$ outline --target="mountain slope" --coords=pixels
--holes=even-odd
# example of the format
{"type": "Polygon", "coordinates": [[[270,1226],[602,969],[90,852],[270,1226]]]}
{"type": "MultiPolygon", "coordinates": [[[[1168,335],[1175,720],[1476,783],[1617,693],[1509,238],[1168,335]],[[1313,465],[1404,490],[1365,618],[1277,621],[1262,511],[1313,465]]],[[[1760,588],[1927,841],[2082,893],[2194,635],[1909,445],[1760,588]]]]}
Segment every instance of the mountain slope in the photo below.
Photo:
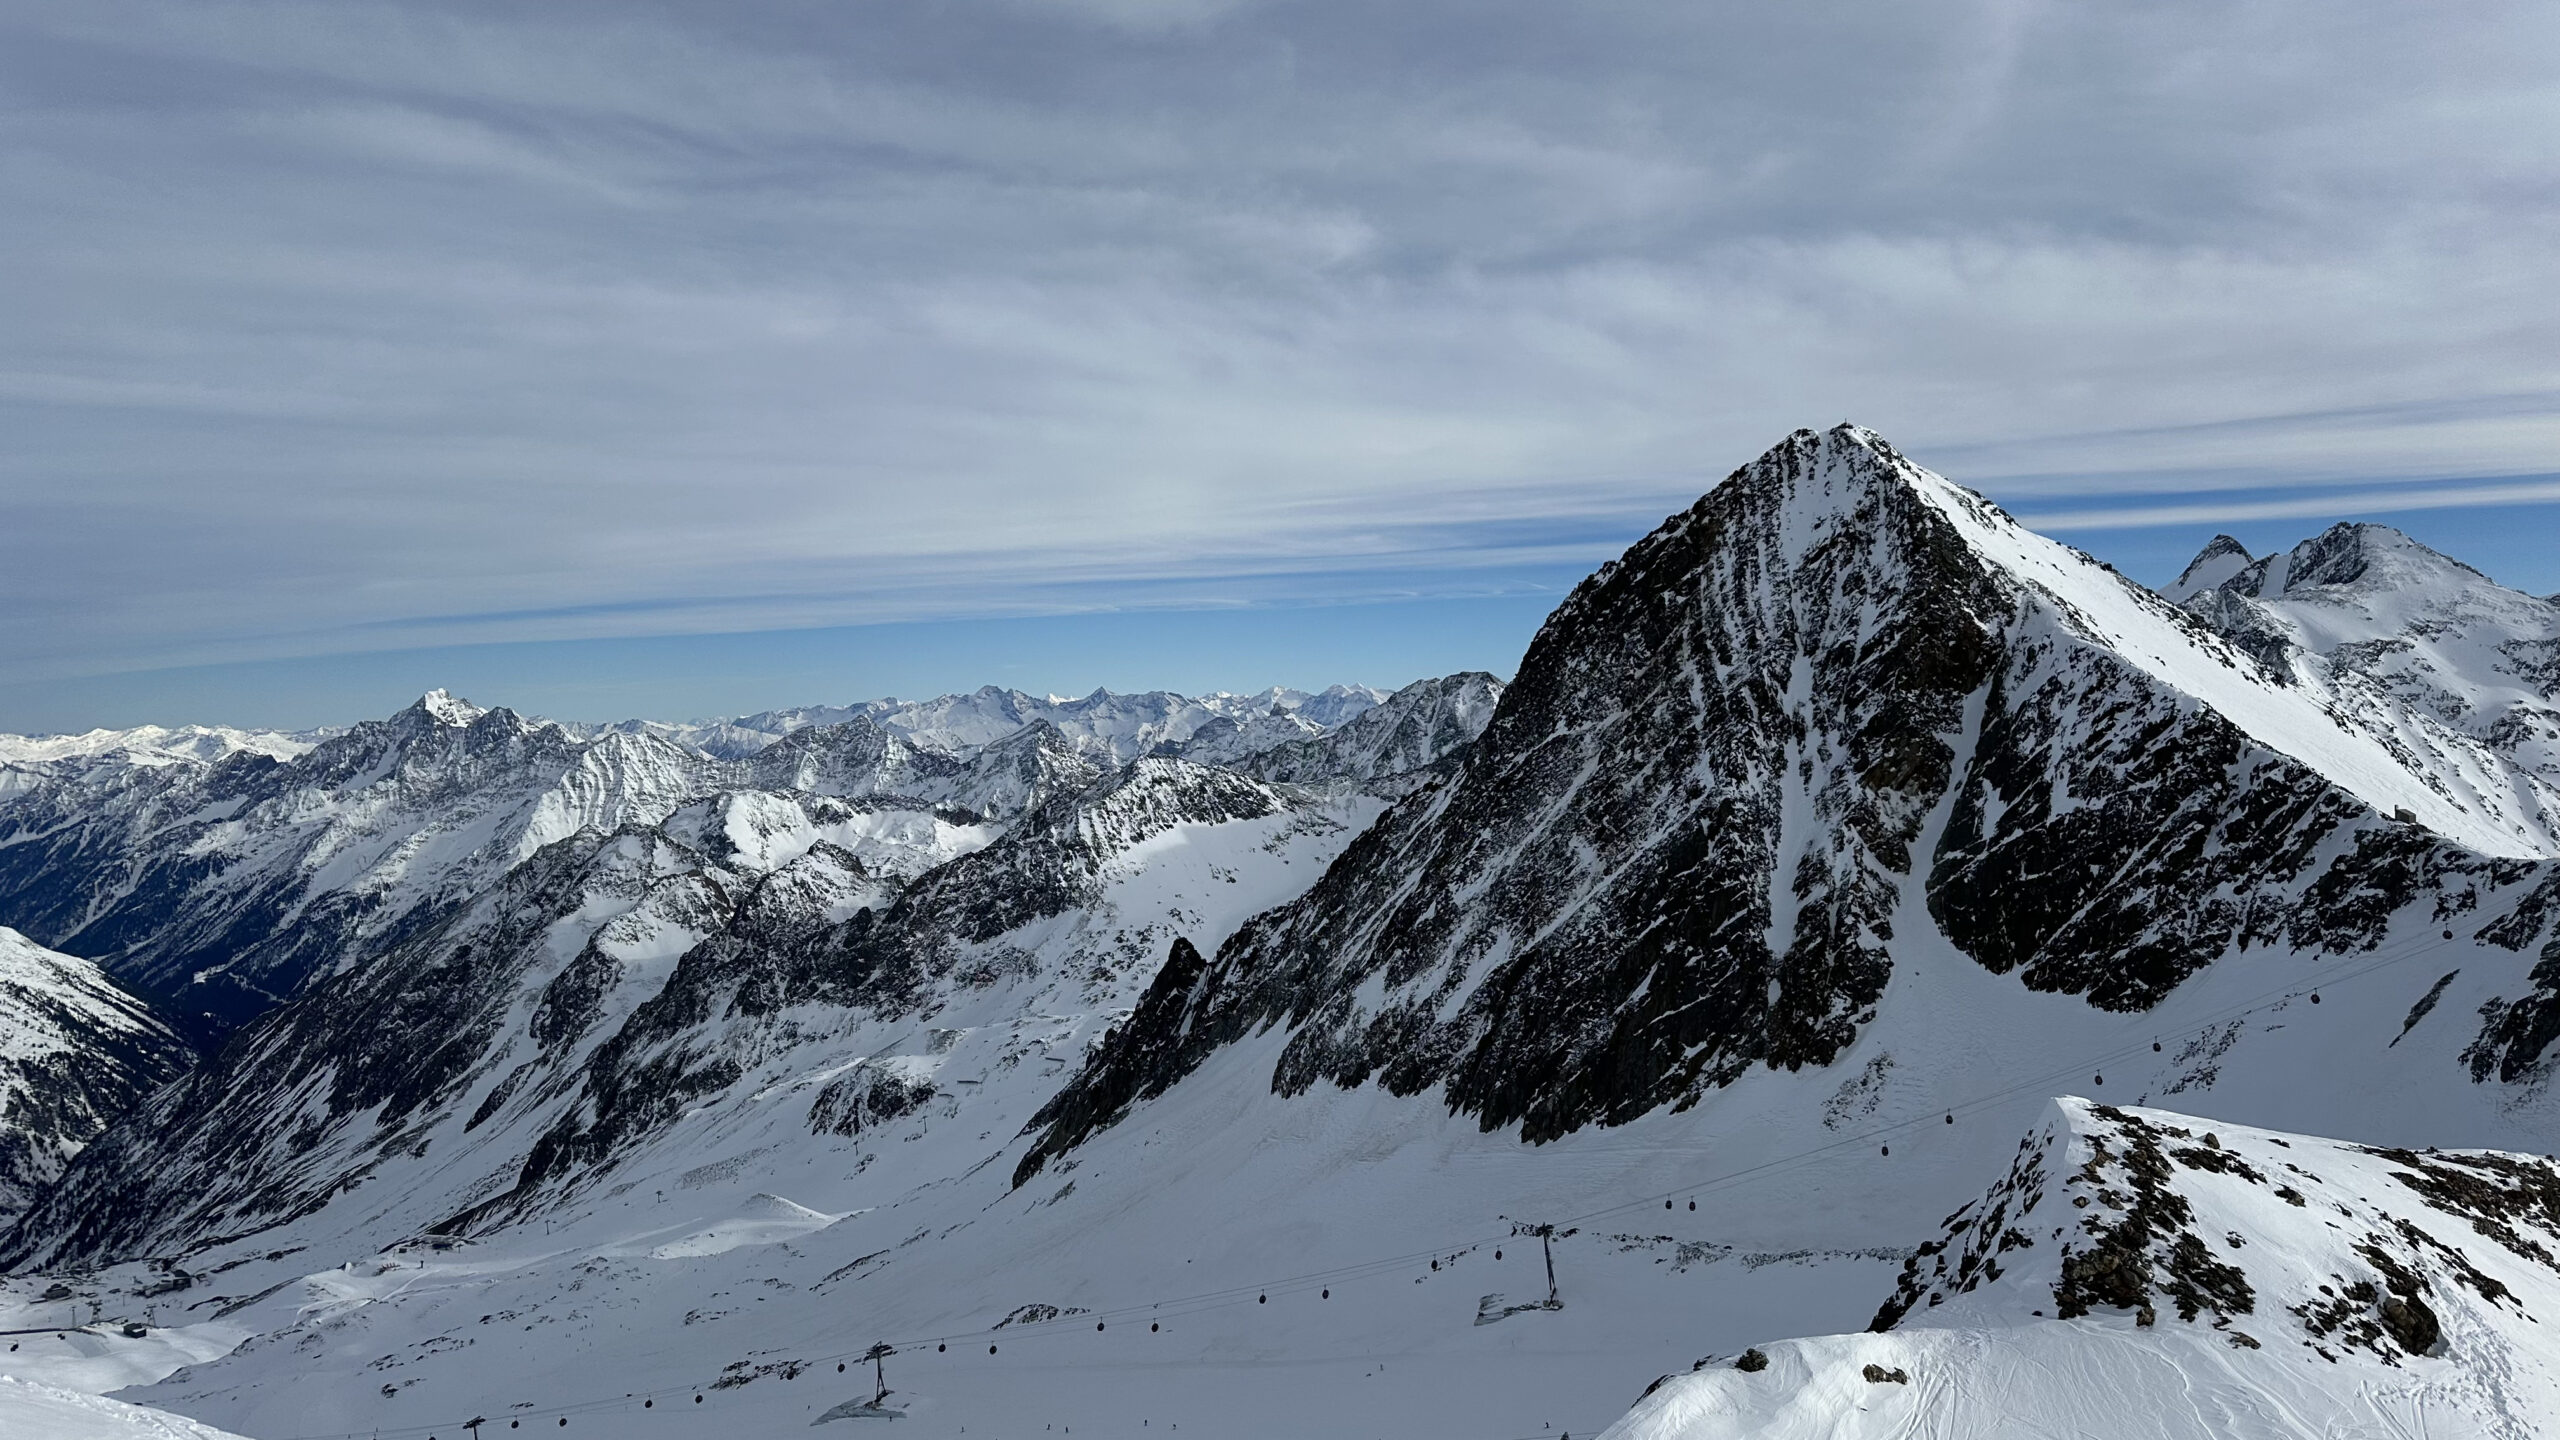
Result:
{"type": "Polygon", "coordinates": [[[16,1217],[95,1136],[188,1066],[192,1056],[187,1045],[140,1001],[117,988],[90,962],[45,949],[0,926],[0,1227],[16,1217]]]}
{"type": "Polygon", "coordinates": [[[1249,747],[1237,767],[1262,778],[1285,783],[1318,784],[1339,781],[1366,783],[1398,776],[1418,776],[1463,753],[1489,722],[1505,686],[1498,678],[1482,672],[1463,673],[1415,682],[1383,698],[1328,731],[1249,747]]]}
{"type": "Polygon", "coordinates": [[[1452,1108],[1535,1141],[1696,1101],[1753,1068],[1829,1065],[1872,1019],[1894,967],[1900,899],[1917,887],[1935,928],[1985,968],[2110,1009],[2141,1010],[2235,947],[2347,953],[2379,944],[2395,914],[2424,903],[2440,918],[2515,903],[2541,871],[2498,830],[2431,787],[2440,777],[2331,716],[2319,696],[2266,678],[2244,652],[2108,568],[2020,528],[1983,499],[1909,463],[1868,431],[1794,435],[1580,585],[1542,629],[1486,729],[1448,784],[1399,805],[1304,898],[1245,927],[1148,1031],[1115,1039],[1043,1113],[1048,1128],[1017,1172],[1023,1179],[1231,1044],[1275,1027],[1289,1035],[1270,1081],[1282,1093],[1375,1080],[1397,1095],[1439,1088],[1452,1108]]]}
{"type": "Polygon", "coordinates": [[[52,1264],[177,1254],[294,1223],[380,1245],[429,1228],[472,1233],[521,1219],[634,1162],[673,1129],[772,1123],[771,1096],[807,1087],[784,1123],[821,1147],[907,1115],[937,1095],[948,1119],[972,1113],[981,1086],[1011,1128],[1021,1125],[1056,1072],[1046,1067],[996,1088],[1023,1060],[1026,1033],[1053,1049],[1126,1006],[1182,933],[1210,940],[1307,883],[1382,803],[1360,794],[1320,795],[1177,759],[1147,758],[1043,803],[1002,836],[963,813],[898,809],[909,802],[746,790],[687,804],[659,824],[581,831],[545,847],[479,896],[248,1027],[217,1056],[104,1141],[8,1239],[13,1260],[52,1264]]]}
{"type": "Polygon", "coordinates": [[[2209,550],[2167,594],[2252,654],[2269,677],[2325,699],[2334,714],[2429,778],[2441,795],[2524,848],[2547,854],[2560,842],[2560,604],[2514,591],[2386,526],[2350,523],[2336,526],[2290,550],[2254,560],[2209,550]]]}
{"type": "MultiPolygon", "coordinates": [[[[1848,431],[1794,437],[1576,592],[1471,745],[1403,775],[1298,786],[1161,751],[1049,792],[988,844],[906,877],[860,848],[976,816],[748,788],[536,852],[429,943],[327,978],[236,1042],[276,1062],[98,1142],[8,1244],[12,1263],[53,1265],[108,1315],[144,1313],[179,1274],[232,1351],[169,1376],[151,1398],[252,1434],[434,1432],[478,1414],[641,1436],[797,1431],[844,1403],[872,1344],[924,1432],[1470,1435],[1595,1431],[1651,1378],[1712,1350],[1866,1325],[1932,1218],[1978,1195],[2057,1088],[2386,1144],[2549,1148],[2560,1006],[2560,867],[2455,842],[2466,820],[2424,773],[2186,613],[1848,431]],[[223,1104],[258,1112],[257,1133],[226,1134],[223,1104]]],[[[2230,1345],[2156,1300],[2153,1334],[2230,1345]]],[[[1884,1344],[1921,1344],[1927,1295],[1884,1344]]]]}
{"type": "Polygon", "coordinates": [[[281,1223],[390,1175],[396,1200],[431,1208],[437,1175],[466,1188],[521,1163],[525,1131],[547,1125],[588,1054],[661,990],[688,950],[734,927],[819,929],[888,902],[905,882],[992,839],[990,828],[872,802],[746,792],[691,803],[660,824],[581,829],[546,846],[491,885],[364,963],[335,975],[255,1024],[101,1141],[90,1163],[65,1176],[23,1225],[61,1253],[157,1254],[281,1223]]]}
{"type": "Polygon", "coordinates": [[[719,787],[720,763],[647,737],[611,736],[590,746],[503,709],[481,710],[436,692],[390,719],[357,725],[286,762],[242,752],[210,765],[92,772],[0,806],[0,914],[52,945],[76,944],[203,1038],[215,1038],[333,969],[393,945],[467,901],[539,848],[580,830],[660,818],[685,800],[719,787]]]}
{"type": "Polygon", "coordinates": [[[2543,1158],[2492,1151],[2411,1152],[2257,1130],[2172,1114],[2061,1100],[2002,1181],[1955,1214],[1912,1258],[1868,1335],[1788,1341],[1701,1362],[1696,1373],[1665,1380],[1605,1435],[1612,1440],[1713,1440],[1717,1437],[2097,1434],[2268,1440],[2373,1433],[2529,1440],[2560,1413],[2560,1354],[2544,1317],[2560,1316],[2560,1169],[2543,1158]]]}
{"type": "Polygon", "coordinates": [[[237,1436],[185,1418],[107,1398],[0,1375],[0,1428],[12,1435],[47,1440],[243,1440],[237,1436]]]}

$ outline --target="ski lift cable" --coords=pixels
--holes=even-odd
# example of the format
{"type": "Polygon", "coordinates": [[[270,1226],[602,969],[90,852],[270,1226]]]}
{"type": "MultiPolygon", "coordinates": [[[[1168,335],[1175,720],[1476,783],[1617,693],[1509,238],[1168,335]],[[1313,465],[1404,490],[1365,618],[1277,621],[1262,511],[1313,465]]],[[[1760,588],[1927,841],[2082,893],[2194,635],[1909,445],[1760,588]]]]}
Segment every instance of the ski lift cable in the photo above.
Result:
{"type": "MultiPolygon", "coordinates": [[[[2223,1007],[2188,1025],[2080,1058],[2071,1063],[1952,1104],[1939,1104],[1912,1118],[1882,1124],[1816,1146],[1552,1222],[1556,1226],[1578,1225],[1673,1198],[1711,1193],[1931,1123],[1939,1117],[1987,1109],[2117,1059],[2138,1055],[2160,1040],[2196,1036],[2321,988],[2334,988],[2456,944],[2421,935],[2315,982],[2279,986],[2223,1007]]],[[[985,1340],[1007,1330],[1018,1336],[1070,1333],[1081,1323],[1143,1316],[1173,1318],[1255,1303],[1260,1295],[1294,1293],[1404,1269],[1426,1260],[1463,1254],[1515,1238],[1509,1232],[1257,1282],[1195,1292],[1177,1297],[1018,1322],[871,1342],[895,1346],[894,1354],[954,1342],[985,1340]]],[[[715,1385],[683,1385],[512,1411],[509,1419],[553,1419],[674,1396],[711,1394],[715,1385]]],[[[424,1424],[373,1431],[325,1432],[287,1440],[354,1440],[374,1432],[397,1440],[462,1431],[457,1425],[424,1424]]],[[[858,1349],[807,1357],[796,1362],[806,1370],[869,1355],[870,1344],[858,1349]]]]}
{"type": "MultiPolygon", "coordinates": [[[[2146,1039],[2081,1057],[2065,1065],[1911,1119],[1889,1122],[1781,1157],[1696,1180],[1683,1186],[1560,1219],[1558,1225],[1574,1225],[1681,1196],[1707,1193],[1927,1124],[1934,1116],[1982,1110],[2114,1060],[2141,1053],[2153,1040],[2146,1039]]],[[[1361,1278],[1374,1271],[1398,1269],[1418,1261],[1483,1247],[1510,1238],[1508,1233],[1255,1283],[1198,1292],[1173,1299],[1085,1313],[1096,1320],[1145,1313],[1195,1313],[1258,1295],[1308,1289],[1334,1279],[1361,1278]]],[[[2178,1030],[2156,1032],[2163,1039],[2200,1034],[2306,993],[2313,987],[2307,983],[2276,987],[2214,1011],[2178,1030]]],[[[2447,942],[2421,936],[2320,981],[2331,988],[2446,947],[2447,942]]],[[[991,1329],[922,1337],[916,1344],[979,1338],[991,1329]]],[[[1013,1328],[1026,1331],[1056,1322],[1023,1322],[1013,1328]]]]}
{"type": "Polygon", "coordinates": [[[1708,1193],[1800,1163],[1927,1125],[1934,1117],[1983,1110],[2085,1072],[2100,1074],[2105,1063],[2142,1054],[2158,1040],[2199,1035],[2325,986],[2331,988],[2448,947],[2448,942],[2419,935],[2393,953],[2367,958],[2363,963],[2315,982],[2276,987],[2213,1012],[2181,1029],[2156,1032],[2155,1038],[2130,1042],[1957,1103],[1939,1105],[1920,1115],[1871,1127],[1867,1130],[1688,1185],[1566,1217],[1556,1223],[1578,1224],[1681,1196],[1708,1193]]]}

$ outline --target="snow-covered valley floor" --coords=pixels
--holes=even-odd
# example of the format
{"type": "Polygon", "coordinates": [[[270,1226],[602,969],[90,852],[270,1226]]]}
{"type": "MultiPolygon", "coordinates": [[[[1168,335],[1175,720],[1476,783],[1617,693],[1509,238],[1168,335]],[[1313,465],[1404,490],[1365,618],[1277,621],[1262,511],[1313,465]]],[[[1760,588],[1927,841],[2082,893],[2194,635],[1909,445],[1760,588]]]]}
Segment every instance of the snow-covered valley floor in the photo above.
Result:
{"type": "MultiPolygon", "coordinates": [[[[1535,1147],[1374,1087],[1280,1099],[1267,1090],[1276,1040],[1246,1044],[1018,1192],[1007,1189],[1016,1132],[1049,1083],[1036,1064],[991,1069],[958,1126],[929,1110],[893,1134],[811,1137],[796,1102],[707,1113],[626,1162],[612,1191],[479,1243],[411,1242],[346,1258],[355,1237],[317,1225],[302,1253],[291,1225],[187,1262],[209,1278],[191,1290],[144,1300],[156,1275],[138,1265],[75,1280],[76,1301],[33,1304],[48,1276],[11,1282],[10,1311],[48,1324],[93,1298],[104,1320],[157,1319],[151,1335],[26,1336],[5,1372],[88,1390],[167,1377],[126,1395],[263,1440],[329,1435],[442,1436],[475,1415],[560,1433],[782,1435],[871,1390],[860,1355],[881,1341],[902,1435],[1121,1435],[1468,1437],[1597,1433],[1659,1377],[1785,1337],[1856,1332],[1874,1315],[1908,1252],[2002,1169],[2053,1094],[2076,1090],[2226,1119],[2381,1143],[2527,1146],[2549,1117],[2485,1091],[2467,1114],[2407,1093],[2402,1066],[2451,1066],[2463,1032],[2405,1020],[2446,970],[2480,968],[2483,952],[2428,932],[2347,959],[2271,956],[2213,967],[2154,1014],[2126,1017],[2022,990],[1951,953],[1916,955],[1859,1051],[1828,1072],[1758,1072],[1697,1109],[1535,1147]],[[2018,1041],[1994,1054],[1946,1044],[1989,1010],[2018,1041]],[[1547,1297],[1537,1224],[1552,1224],[1560,1308],[1491,1315],[1547,1297]]],[[[2001,1364],[2038,1364],[2032,1337],[2004,1337],[2001,1364]]]]}

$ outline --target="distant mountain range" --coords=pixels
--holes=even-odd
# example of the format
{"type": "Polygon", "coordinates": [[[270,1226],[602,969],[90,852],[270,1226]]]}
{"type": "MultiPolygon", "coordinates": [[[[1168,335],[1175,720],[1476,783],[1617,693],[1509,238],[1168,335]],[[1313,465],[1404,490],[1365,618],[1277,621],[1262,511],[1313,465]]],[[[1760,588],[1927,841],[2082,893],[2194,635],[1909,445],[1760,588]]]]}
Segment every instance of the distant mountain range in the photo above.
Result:
{"type": "Polygon", "coordinates": [[[111,1309],[179,1303],[254,1337],[145,1396],[242,1434],[307,1434],[539,1412],[573,1380],[629,1434],[675,1433],[656,1396],[745,1434],[807,1425],[836,1400],[793,1378],[893,1340],[917,1415],[1008,1434],[1046,1423],[1143,1434],[1182,1411],[1200,1434],[1527,1433],[1539,1422],[1637,1436],[1982,1432],[2007,1395],[2056,1434],[2138,1412],[2154,1432],[2304,1434],[2422,1419],[2428,1434],[2527,1435],[2560,1392],[2542,1316],[2560,1279],[2560,1101],[2560,612],[2381,526],[2341,525],[2269,557],[2220,537],[2156,594],[1905,458],[1868,430],[1795,433],[1574,589],[1515,672],[1243,697],[975,694],[670,724],[561,725],[432,693],[392,718],[301,737],[197,729],[0,743],[0,922],[103,973],[54,1053],[128,1053],[120,1080],[42,1135],[0,1263],[111,1309]]]}

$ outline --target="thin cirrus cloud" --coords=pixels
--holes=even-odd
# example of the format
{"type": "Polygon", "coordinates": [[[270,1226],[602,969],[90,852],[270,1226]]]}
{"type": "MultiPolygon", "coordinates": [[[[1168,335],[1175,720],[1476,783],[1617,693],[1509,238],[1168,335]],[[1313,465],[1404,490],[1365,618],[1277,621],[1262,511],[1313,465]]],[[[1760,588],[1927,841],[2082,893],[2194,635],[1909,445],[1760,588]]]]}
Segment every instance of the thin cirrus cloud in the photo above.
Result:
{"type": "Polygon", "coordinates": [[[2243,521],[2406,513],[2425,510],[2498,507],[2560,502],[2560,478],[2539,477],[2505,483],[2466,485],[2389,486],[2276,499],[2220,499],[2202,502],[2030,512],[2020,517],[2026,524],[2044,529],[2075,532],[2169,526],[2210,525],[2243,521]]]}
{"type": "Polygon", "coordinates": [[[1792,427],[1854,418],[2034,519],[2093,536],[2258,519],[2545,504],[2560,413],[2560,323],[2546,290],[2560,210],[2560,14],[2546,7],[2242,4],[1715,7],[1681,3],[1017,0],[971,6],[310,4],[98,0],[76,7],[0,3],[0,506],[0,679],[21,690],[74,676],[433,646],[1151,609],[1288,606],[1522,592],[1585,568],[1792,427]]]}

